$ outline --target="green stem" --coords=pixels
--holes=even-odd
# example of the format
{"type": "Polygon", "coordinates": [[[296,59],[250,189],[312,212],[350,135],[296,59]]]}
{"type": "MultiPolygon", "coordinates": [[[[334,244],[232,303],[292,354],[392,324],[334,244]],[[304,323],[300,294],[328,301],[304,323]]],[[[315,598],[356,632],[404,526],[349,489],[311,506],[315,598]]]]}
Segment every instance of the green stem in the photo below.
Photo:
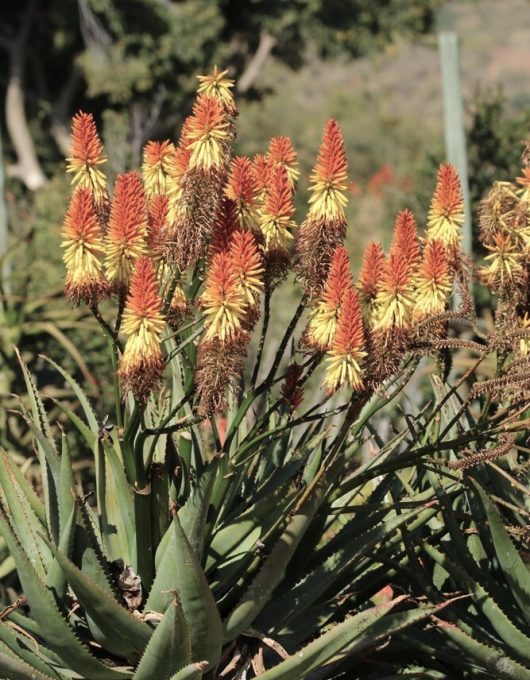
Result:
{"type": "Polygon", "coordinates": [[[264,308],[263,325],[257,352],[255,364],[251,380],[251,385],[255,387],[258,376],[265,344],[265,340],[270,320],[270,303],[272,295],[272,291],[268,285],[265,290],[264,299],[264,308]]]}

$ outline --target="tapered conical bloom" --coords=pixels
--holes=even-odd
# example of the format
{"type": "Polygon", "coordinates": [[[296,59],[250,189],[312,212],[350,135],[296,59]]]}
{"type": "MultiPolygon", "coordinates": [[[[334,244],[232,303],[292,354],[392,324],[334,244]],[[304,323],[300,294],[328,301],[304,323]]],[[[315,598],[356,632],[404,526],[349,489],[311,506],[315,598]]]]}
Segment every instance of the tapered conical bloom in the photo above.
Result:
{"type": "Polygon", "coordinates": [[[390,253],[401,252],[407,262],[411,272],[414,272],[419,262],[421,255],[418,239],[416,222],[413,213],[406,209],[399,212],[396,218],[393,238],[390,253]]]}
{"type": "Polygon", "coordinates": [[[169,140],[161,142],[151,141],[146,144],[143,151],[143,157],[142,172],[146,196],[150,197],[156,194],[165,194],[168,188],[169,173],[171,169],[171,164],[174,158],[175,152],[175,146],[169,140]]]}
{"type": "Polygon", "coordinates": [[[250,158],[239,156],[234,158],[231,164],[227,184],[224,192],[226,197],[230,199],[233,203],[237,220],[241,229],[249,229],[253,231],[258,231],[258,216],[257,209],[258,189],[250,158]]]}
{"type": "Polygon", "coordinates": [[[370,242],[365,249],[362,262],[357,285],[360,295],[361,304],[365,325],[370,328],[372,327],[375,319],[376,303],[377,296],[380,290],[385,267],[385,256],[381,244],[376,242],[370,242]]]}
{"type": "Polygon", "coordinates": [[[189,128],[187,132],[187,137],[189,141],[188,148],[191,152],[188,168],[197,168],[207,171],[220,169],[226,163],[227,145],[229,138],[229,125],[226,112],[216,98],[206,95],[199,95],[193,108],[193,114],[189,121],[189,128]]]}
{"type": "Polygon", "coordinates": [[[340,128],[335,120],[331,119],[326,124],[316,164],[312,171],[308,216],[299,229],[296,241],[297,271],[307,290],[314,295],[324,284],[335,248],[343,243],[346,232],[346,220],[344,210],[347,200],[345,192],[347,188],[347,164],[343,137],[340,128]]]}
{"type": "Polygon", "coordinates": [[[363,348],[364,340],[363,321],[359,301],[356,291],[350,286],[345,294],[343,303],[340,310],[336,332],[326,360],[326,369],[325,386],[328,392],[333,393],[342,386],[346,386],[355,391],[360,391],[363,387],[362,370],[361,363],[366,354],[363,348]]]}
{"type": "Polygon", "coordinates": [[[338,320],[346,293],[354,285],[350,269],[350,264],[347,252],[344,247],[338,247],[334,254],[331,267],[324,287],[311,313],[306,333],[306,340],[309,345],[322,350],[328,349],[331,345],[336,332],[338,320]]]}
{"type": "Polygon", "coordinates": [[[234,271],[230,255],[224,251],[214,256],[208,271],[203,294],[201,300],[205,315],[205,340],[211,340],[217,338],[222,342],[231,340],[241,331],[243,322],[245,317],[246,305],[245,295],[240,286],[238,278],[234,271]]]}
{"type": "Polygon", "coordinates": [[[297,225],[293,219],[294,211],[294,203],[287,172],[283,166],[279,165],[272,169],[264,205],[260,214],[260,228],[263,236],[265,253],[272,253],[287,256],[289,252],[289,244],[293,238],[292,229],[297,225]]]}
{"type": "Polygon", "coordinates": [[[111,207],[106,247],[106,262],[107,274],[109,281],[116,292],[123,292],[128,286],[135,261],[146,252],[146,239],[148,231],[148,218],[146,202],[140,175],[135,171],[118,175],[115,186],[114,195],[111,207]]]}
{"type": "Polygon", "coordinates": [[[215,254],[223,252],[228,252],[232,241],[232,237],[235,231],[239,229],[239,224],[237,220],[236,207],[232,200],[224,196],[218,213],[213,233],[208,250],[208,260],[211,261],[215,254]]]}
{"type": "Polygon", "coordinates": [[[494,241],[492,245],[485,246],[490,253],[484,258],[489,264],[480,270],[480,277],[487,287],[496,292],[500,292],[504,289],[523,283],[525,274],[522,252],[509,234],[501,233],[497,233],[494,237],[494,241]]]}
{"type": "Polygon", "coordinates": [[[437,240],[427,241],[425,246],[422,259],[415,278],[415,287],[414,318],[418,320],[441,314],[445,311],[448,299],[452,290],[452,282],[447,257],[443,244],[437,240]]]}
{"type": "Polygon", "coordinates": [[[211,74],[198,76],[199,84],[198,93],[213,97],[219,101],[230,115],[237,115],[237,109],[232,92],[234,85],[234,80],[225,77],[229,70],[220,71],[216,65],[211,74]]]}
{"type": "Polygon", "coordinates": [[[159,256],[163,249],[163,234],[167,226],[169,209],[169,199],[167,195],[155,194],[148,200],[148,228],[147,243],[150,251],[153,256],[159,256]]]}
{"type": "Polygon", "coordinates": [[[268,156],[272,161],[274,165],[281,165],[286,169],[291,187],[294,187],[300,174],[298,167],[298,162],[297,155],[290,138],[286,136],[279,136],[271,139],[269,145],[268,152],[268,156]]]}
{"type": "Polygon", "coordinates": [[[436,188],[432,200],[428,216],[427,231],[427,238],[440,240],[446,248],[453,251],[459,247],[462,234],[462,226],[464,222],[464,208],[461,184],[455,167],[448,163],[443,163],[438,170],[436,188]]]}
{"type": "Polygon", "coordinates": [[[374,330],[387,331],[393,329],[402,329],[411,325],[411,314],[414,303],[411,274],[407,261],[401,252],[391,253],[385,265],[380,287],[376,300],[377,309],[374,330]]]}
{"type": "Polygon", "coordinates": [[[270,157],[263,154],[256,154],[252,161],[252,168],[257,188],[258,201],[264,201],[266,197],[271,177],[271,175],[274,164],[270,157]]]}
{"type": "Polygon", "coordinates": [[[104,250],[101,235],[101,226],[95,209],[93,195],[87,187],[75,190],[66,214],[62,231],[62,247],[64,251],[63,259],[66,266],[65,293],[68,300],[76,304],[84,301],[89,305],[93,305],[108,294],[108,284],[103,273],[102,258],[104,250]]]}
{"type": "Polygon", "coordinates": [[[254,235],[248,231],[235,231],[232,237],[232,241],[229,252],[233,272],[237,279],[241,290],[247,303],[251,307],[256,305],[258,299],[263,290],[264,285],[263,281],[264,269],[261,255],[258,248],[254,235]]]}
{"type": "Polygon", "coordinates": [[[73,173],[72,184],[76,184],[81,188],[89,189],[97,203],[104,201],[107,197],[106,178],[100,167],[108,160],[103,151],[103,146],[97,131],[93,116],[89,113],[79,112],[73,117],[72,126],[70,155],[67,159],[67,172],[73,173]]]}
{"type": "Polygon", "coordinates": [[[138,401],[145,402],[150,393],[161,384],[164,367],[164,362],[160,345],[160,339],[165,323],[162,313],[162,303],[158,293],[156,278],[152,263],[149,257],[143,256],[137,260],[131,282],[130,290],[124,311],[122,329],[127,336],[127,340],[124,352],[121,358],[118,373],[124,393],[130,390],[138,401]]]}

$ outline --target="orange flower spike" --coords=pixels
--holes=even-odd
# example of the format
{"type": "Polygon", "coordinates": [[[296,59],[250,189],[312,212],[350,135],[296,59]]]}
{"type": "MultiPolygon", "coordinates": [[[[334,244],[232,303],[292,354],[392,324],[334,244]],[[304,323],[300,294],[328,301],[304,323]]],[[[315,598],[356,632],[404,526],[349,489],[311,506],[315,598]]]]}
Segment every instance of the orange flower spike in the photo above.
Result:
{"type": "Polygon", "coordinates": [[[107,275],[112,286],[116,292],[123,291],[128,286],[135,260],[146,253],[146,239],[148,231],[148,219],[147,208],[141,178],[137,171],[119,174],[116,180],[114,195],[111,207],[107,237],[107,248],[106,261],[107,275]]]}
{"type": "Polygon", "coordinates": [[[163,243],[163,231],[168,222],[169,200],[167,195],[154,194],[148,201],[148,228],[147,244],[151,253],[159,256],[163,243]]]}
{"type": "Polygon", "coordinates": [[[89,113],[80,112],[73,117],[72,124],[70,155],[67,159],[67,172],[73,174],[72,184],[77,184],[81,188],[88,188],[93,195],[96,202],[103,200],[107,197],[106,178],[99,166],[107,162],[107,158],[103,151],[103,145],[98,134],[93,116],[89,113]]]}
{"type": "Polygon", "coordinates": [[[361,293],[362,297],[368,300],[373,300],[379,291],[385,266],[385,257],[382,246],[379,242],[370,242],[365,248],[358,281],[358,287],[361,293]]]}
{"type": "Polygon", "coordinates": [[[257,227],[258,216],[256,207],[258,191],[257,184],[250,159],[246,157],[238,156],[232,160],[230,171],[224,194],[234,203],[238,221],[241,228],[255,231],[257,227]]]}
{"type": "Polygon", "coordinates": [[[217,99],[211,96],[200,94],[193,107],[193,113],[189,121],[189,128],[187,132],[187,137],[189,141],[187,149],[191,151],[188,168],[196,168],[205,171],[220,170],[225,163],[226,151],[226,146],[229,140],[229,124],[225,110],[217,99]]]}
{"type": "Polygon", "coordinates": [[[279,136],[271,139],[269,143],[268,156],[272,161],[274,165],[281,165],[286,169],[291,187],[294,187],[300,175],[297,154],[294,148],[290,137],[284,136],[279,136]]]}
{"type": "Polygon", "coordinates": [[[104,250],[103,242],[101,236],[101,228],[95,208],[93,196],[87,187],[75,190],[65,217],[62,233],[63,240],[61,246],[64,250],[63,258],[66,268],[65,294],[69,301],[78,304],[83,300],[89,305],[95,304],[108,294],[108,284],[104,275],[101,260],[104,250]]]}
{"type": "Polygon", "coordinates": [[[226,110],[228,114],[232,116],[237,115],[237,109],[232,91],[231,91],[234,86],[234,80],[225,77],[229,70],[220,71],[216,65],[212,73],[208,75],[197,76],[199,82],[198,93],[216,98],[223,106],[226,110]]]}
{"type": "Polygon", "coordinates": [[[333,257],[332,262],[325,286],[310,315],[307,333],[309,344],[323,350],[327,349],[331,344],[335,335],[339,315],[345,294],[353,285],[349,259],[346,249],[341,246],[336,249],[333,257]]]}
{"type": "Polygon", "coordinates": [[[427,230],[427,239],[439,239],[447,248],[455,249],[459,246],[462,234],[462,228],[464,221],[464,208],[461,184],[455,167],[448,163],[442,163],[438,171],[436,188],[431,203],[428,215],[427,230]]]}
{"type": "Polygon", "coordinates": [[[359,391],[363,389],[362,370],[362,359],[367,355],[363,349],[364,339],[363,321],[357,292],[351,286],[345,293],[342,307],[339,314],[336,333],[326,360],[326,367],[325,386],[328,392],[332,393],[344,385],[355,391],[359,391]]]}
{"type": "Polygon", "coordinates": [[[414,303],[411,275],[407,261],[401,252],[391,253],[386,264],[381,281],[381,285],[376,300],[376,307],[374,329],[387,331],[393,328],[404,328],[410,325],[411,319],[411,313],[414,303]]]}
{"type": "Polygon", "coordinates": [[[216,222],[212,238],[209,244],[208,253],[208,259],[211,260],[215,254],[222,252],[228,252],[231,244],[233,234],[237,230],[239,226],[236,213],[237,209],[233,201],[225,196],[222,200],[221,207],[216,222]]]}
{"type": "Polygon", "coordinates": [[[255,237],[250,231],[234,231],[232,238],[232,242],[229,253],[233,271],[239,282],[240,287],[249,306],[255,305],[259,296],[263,290],[264,284],[263,280],[264,270],[262,259],[255,237]]]}
{"type": "Polygon", "coordinates": [[[311,181],[308,218],[321,219],[328,221],[345,221],[344,209],[347,203],[346,191],[348,183],[347,172],[347,162],[343,137],[340,127],[333,118],[326,123],[316,163],[311,174],[311,181]]]}
{"type": "Polygon", "coordinates": [[[416,320],[441,314],[445,311],[447,301],[452,291],[452,281],[445,249],[441,241],[433,240],[426,243],[422,259],[415,280],[415,295],[414,316],[416,320]]]}
{"type": "Polygon", "coordinates": [[[373,326],[375,315],[375,303],[382,284],[382,280],[385,268],[385,256],[381,244],[377,242],[370,242],[365,248],[357,285],[359,291],[365,324],[369,327],[373,326]]]}
{"type": "Polygon", "coordinates": [[[260,228],[263,235],[265,252],[277,252],[288,255],[290,241],[294,238],[291,229],[296,226],[293,216],[295,211],[293,197],[287,172],[282,166],[278,165],[272,169],[264,205],[260,213],[260,228]]]}
{"type": "Polygon", "coordinates": [[[253,174],[256,182],[258,199],[264,201],[271,178],[272,169],[274,165],[272,161],[269,157],[262,154],[256,154],[252,162],[253,174]]]}
{"type": "Polygon", "coordinates": [[[416,269],[421,257],[420,247],[418,240],[416,222],[413,213],[406,209],[399,212],[396,218],[395,223],[393,239],[390,251],[392,253],[399,251],[403,254],[412,272],[416,269]]]}
{"type": "Polygon", "coordinates": [[[159,340],[166,324],[162,312],[162,302],[159,296],[155,273],[151,259],[143,255],[136,262],[131,281],[130,291],[126,303],[123,318],[122,330],[127,336],[127,341],[119,366],[118,375],[124,392],[131,390],[138,401],[145,402],[150,393],[161,383],[164,367],[164,361],[159,340]]]}
{"type": "Polygon", "coordinates": [[[232,262],[228,252],[214,254],[210,268],[207,275],[201,301],[205,315],[205,324],[206,332],[203,340],[210,340],[217,338],[222,342],[234,339],[241,330],[241,326],[246,314],[246,303],[244,294],[240,287],[238,278],[234,272],[232,262]]]}
{"type": "Polygon", "coordinates": [[[143,155],[142,173],[146,195],[150,197],[155,194],[165,194],[167,189],[168,179],[171,164],[171,160],[175,153],[175,146],[168,140],[161,142],[151,141],[144,146],[143,155]]]}

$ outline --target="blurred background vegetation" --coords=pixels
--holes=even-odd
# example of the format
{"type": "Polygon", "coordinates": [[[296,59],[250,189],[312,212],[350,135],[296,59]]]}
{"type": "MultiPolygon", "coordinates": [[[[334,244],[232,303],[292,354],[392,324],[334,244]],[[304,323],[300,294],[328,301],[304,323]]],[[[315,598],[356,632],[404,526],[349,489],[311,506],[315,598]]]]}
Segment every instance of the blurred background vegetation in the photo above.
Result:
{"type": "MultiPolygon", "coordinates": [[[[107,171],[110,177],[139,164],[143,145],[150,139],[177,139],[181,122],[188,112],[198,73],[206,72],[215,64],[230,67],[240,108],[238,153],[264,152],[272,134],[290,135],[299,154],[302,172],[297,216],[303,220],[306,182],[326,118],[336,116],[344,131],[349,159],[351,184],[349,248],[355,265],[368,239],[380,238],[386,246],[396,212],[406,206],[414,210],[422,226],[437,165],[444,158],[442,104],[436,34],[441,29],[455,30],[461,38],[462,77],[467,115],[471,194],[475,206],[493,179],[513,178],[519,171],[521,140],[528,136],[530,120],[530,2],[524,0],[262,0],[3,0],[0,12],[0,94],[3,104],[2,122],[4,203],[0,212],[0,233],[3,274],[0,332],[0,398],[9,406],[11,392],[20,392],[12,347],[19,344],[42,386],[47,382],[46,364],[37,357],[40,351],[60,360],[105,407],[108,370],[102,337],[82,311],[71,310],[63,303],[60,230],[69,190],[64,161],[68,151],[70,118],[79,108],[95,114],[109,157],[107,171]],[[7,240],[3,235],[3,212],[9,232],[7,240]]],[[[0,425],[4,446],[21,439],[17,424],[8,413],[0,425]]],[[[51,383],[45,391],[52,398],[67,388],[51,383]]]]}

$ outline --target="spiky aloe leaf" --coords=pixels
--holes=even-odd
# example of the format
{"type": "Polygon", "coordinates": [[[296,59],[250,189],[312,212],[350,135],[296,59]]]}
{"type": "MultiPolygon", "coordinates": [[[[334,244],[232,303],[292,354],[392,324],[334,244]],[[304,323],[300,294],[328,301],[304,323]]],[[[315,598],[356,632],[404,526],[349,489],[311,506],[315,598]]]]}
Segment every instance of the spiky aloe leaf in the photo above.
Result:
{"type": "Polygon", "coordinates": [[[9,475],[15,479],[16,483],[20,488],[24,496],[43,527],[46,526],[46,510],[40,498],[38,497],[29,481],[27,480],[19,466],[14,462],[12,458],[5,450],[0,448],[1,464],[9,470],[9,475]]]}
{"type": "Polygon", "coordinates": [[[523,633],[509,618],[483,585],[469,576],[465,568],[450,561],[445,555],[426,542],[424,548],[431,558],[437,562],[457,580],[465,586],[470,593],[478,609],[483,612],[493,628],[504,642],[519,656],[523,659],[530,661],[530,638],[523,633]]]}
{"type": "Polygon", "coordinates": [[[218,662],[221,653],[222,641],[222,627],[219,613],[205,576],[181,526],[177,515],[175,515],[170,530],[170,539],[162,559],[148,599],[145,606],[145,611],[156,611],[163,614],[171,602],[174,590],[178,592],[189,631],[192,651],[192,659],[207,659],[210,668],[218,662]]]}
{"type": "Polygon", "coordinates": [[[203,677],[203,673],[207,667],[207,662],[196,662],[188,665],[180,670],[171,677],[170,680],[201,680],[203,677]]]}
{"type": "Polygon", "coordinates": [[[385,604],[359,613],[335,626],[294,654],[260,676],[264,680],[299,680],[312,671],[321,667],[350,644],[359,636],[387,614],[391,609],[404,600],[406,596],[401,596],[385,604]]]}
{"type": "Polygon", "coordinates": [[[115,559],[121,558],[128,564],[133,564],[136,551],[135,521],[133,492],[127,480],[124,468],[116,449],[116,438],[113,437],[111,441],[103,441],[105,464],[105,486],[104,490],[106,514],[105,519],[106,524],[102,528],[105,535],[111,557],[115,559]]]}
{"type": "Polygon", "coordinates": [[[75,485],[71,466],[71,462],[68,443],[66,436],[62,434],[62,445],[59,475],[58,497],[59,507],[59,519],[61,539],[63,535],[65,526],[70,517],[75,506],[75,485]]]}
{"type": "Polygon", "coordinates": [[[450,623],[439,621],[439,629],[463,649],[466,654],[480,663],[500,680],[530,680],[530,669],[522,665],[513,659],[506,655],[504,650],[492,648],[485,644],[476,640],[465,632],[457,625],[450,623]]]}
{"type": "Polygon", "coordinates": [[[50,648],[57,653],[70,668],[85,677],[89,677],[94,680],[112,680],[131,677],[129,675],[107,667],[90,654],[87,648],[83,646],[59,611],[51,594],[41,581],[13,533],[4,513],[0,511],[0,527],[11,553],[15,559],[18,575],[33,616],[38,626],[42,632],[42,636],[50,648]]]}
{"type": "Polygon", "coordinates": [[[50,550],[41,536],[48,528],[43,526],[33,511],[31,506],[12,473],[12,466],[0,465],[0,485],[5,501],[5,507],[8,511],[12,526],[16,528],[16,533],[18,540],[40,578],[45,579],[47,569],[52,560],[50,550]]]}
{"type": "Polygon", "coordinates": [[[134,676],[135,680],[150,680],[154,678],[161,680],[167,680],[176,672],[191,662],[191,644],[188,629],[181,605],[176,596],[172,603],[167,609],[162,619],[155,630],[147,646],[134,676]]]}
{"type": "Polygon", "coordinates": [[[181,524],[189,542],[195,553],[199,562],[202,562],[202,556],[204,548],[205,537],[205,530],[210,500],[214,482],[218,466],[218,459],[213,459],[206,467],[184,506],[178,513],[181,524]]]}
{"type": "Polygon", "coordinates": [[[471,479],[480,497],[488,518],[489,528],[497,556],[505,577],[526,621],[530,624],[530,575],[519,553],[516,549],[505,527],[499,512],[477,480],[471,479]]]}
{"type": "Polygon", "coordinates": [[[36,642],[32,645],[28,638],[23,636],[4,622],[0,620],[0,639],[15,655],[20,657],[25,663],[29,664],[32,668],[48,677],[60,680],[63,677],[45,660],[42,648],[38,648],[36,642]],[[34,651],[28,647],[32,646],[34,651]]]}
{"type": "Polygon", "coordinates": [[[353,563],[359,561],[361,557],[372,553],[378,544],[384,540],[388,540],[396,531],[420,516],[422,523],[427,522],[438,510],[420,507],[400,515],[390,514],[387,520],[378,524],[353,540],[349,537],[347,541],[339,550],[331,555],[325,562],[310,573],[284,597],[279,598],[275,605],[274,609],[276,616],[269,615],[259,620],[262,627],[277,626],[284,619],[288,620],[290,615],[299,615],[301,611],[314,603],[336,581],[342,576],[351,572],[353,563]]]}
{"type": "Polygon", "coordinates": [[[58,364],[48,357],[44,355],[39,356],[55,368],[69,385],[79,401],[90,429],[94,436],[97,436],[98,430],[98,426],[96,417],[87,397],[81,387],[73,377],[58,364]]]}
{"type": "MultiPolygon", "coordinates": [[[[56,558],[55,557],[48,570],[46,582],[48,587],[55,595],[58,601],[62,600],[66,594],[67,586],[66,578],[56,558]]],[[[64,522],[64,527],[63,527],[59,544],[59,550],[66,555],[70,555],[75,532],[75,524],[76,508],[74,505],[70,512],[70,516],[64,522]]]]}
{"type": "Polygon", "coordinates": [[[12,652],[12,651],[2,643],[0,643],[0,672],[2,676],[11,680],[52,680],[54,676],[47,675],[37,670],[12,652]]]}
{"type": "Polygon", "coordinates": [[[103,636],[101,643],[103,647],[116,654],[123,656],[133,662],[141,656],[152,634],[150,626],[134,616],[118,603],[94,581],[79,569],[62,553],[58,550],[54,550],[54,554],[70,585],[77,596],[81,605],[97,626],[103,636]]]}

